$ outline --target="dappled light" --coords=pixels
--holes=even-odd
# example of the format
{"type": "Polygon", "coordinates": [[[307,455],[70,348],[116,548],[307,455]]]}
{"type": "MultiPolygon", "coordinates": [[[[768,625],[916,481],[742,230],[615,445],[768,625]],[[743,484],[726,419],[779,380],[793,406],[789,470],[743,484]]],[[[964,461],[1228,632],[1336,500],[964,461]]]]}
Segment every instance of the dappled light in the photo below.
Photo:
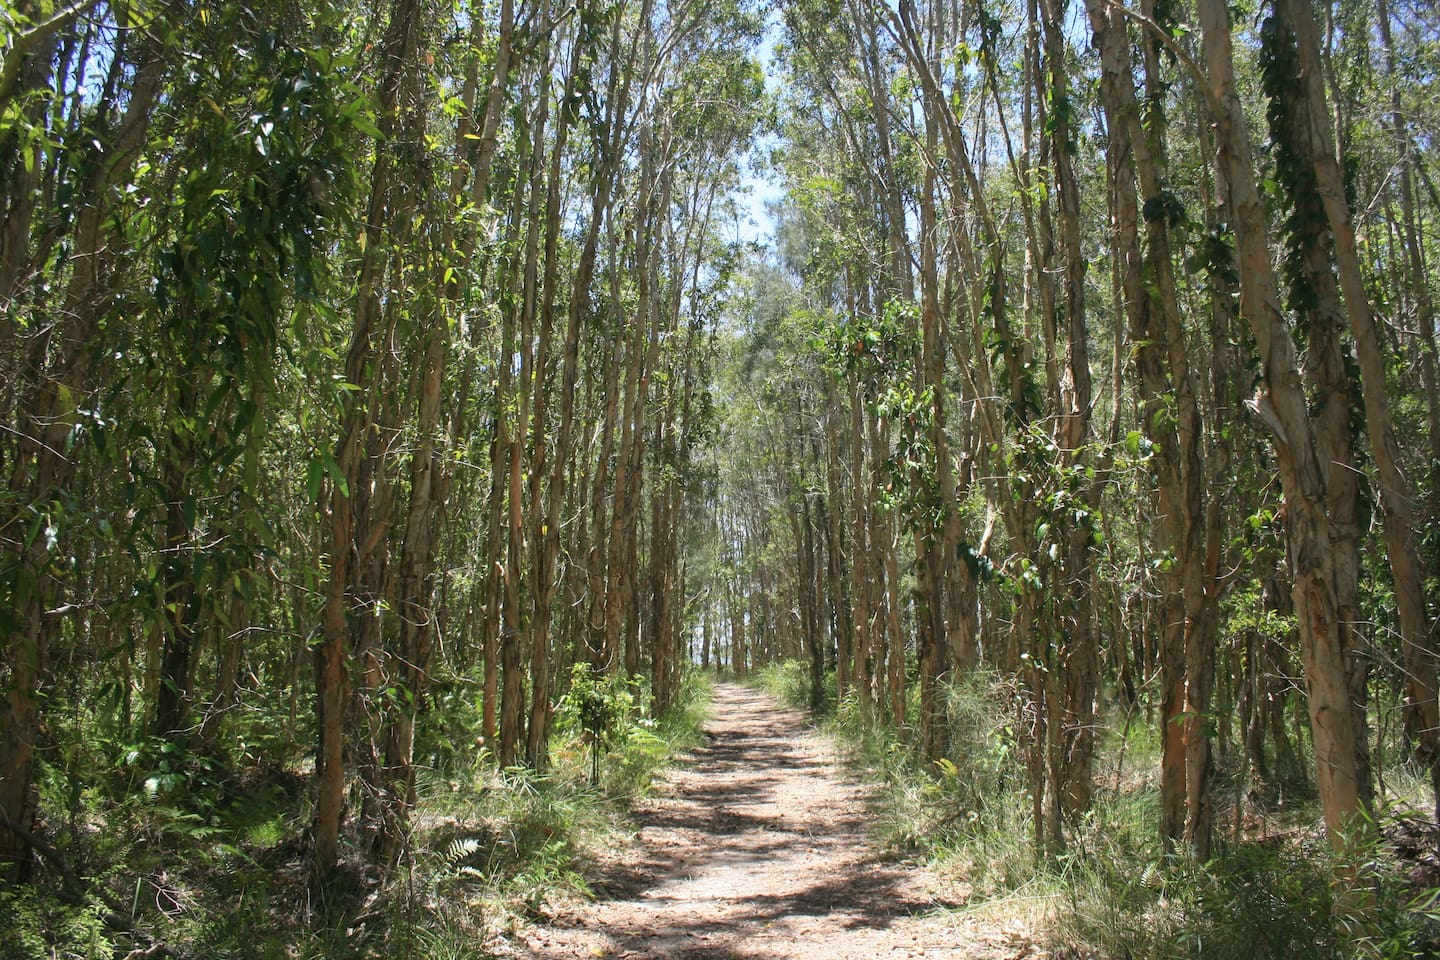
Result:
{"type": "Polygon", "coordinates": [[[1440,956],[1440,174],[1440,7],[1422,0],[0,0],[0,958],[829,958],[1388,960],[1440,956]]]}

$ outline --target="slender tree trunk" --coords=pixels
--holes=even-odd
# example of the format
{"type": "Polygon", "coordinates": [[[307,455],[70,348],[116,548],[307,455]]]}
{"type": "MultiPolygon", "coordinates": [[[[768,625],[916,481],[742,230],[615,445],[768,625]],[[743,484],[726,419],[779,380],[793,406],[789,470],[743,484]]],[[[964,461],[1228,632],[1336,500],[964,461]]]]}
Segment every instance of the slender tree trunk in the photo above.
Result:
{"type": "Polygon", "coordinates": [[[1346,662],[1339,632],[1324,471],[1320,463],[1288,325],[1280,311],[1280,295],[1269,252],[1264,215],[1257,189],[1246,127],[1235,86],[1228,8],[1219,0],[1197,0],[1209,84],[1208,97],[1214,114],[1217,175],[1232,206],[1241,288],[1241,311],[1250,323],[1260,354],[1263,382],[1255,401],[1256,410],[1272,431],[1286,509],[1286,536],[1294,585],[1293,591],[1306,674],[1320,794],[1328,833],[1337,850],[1349,851],[1358,819],[1365,814],[1360,785],[1359,734],[1354,725],[1346,662]]]}
{"type": "MultiPolygon", "coordinates": [[[[1296,39],[1303,101],[1294,105],[1304,112],[1303,130],[1308,136],[1296,140],[1313,172],[1315,189],[1328,222],[1334,262],[1356,346],[1366,425],[1376,472],[1383,536],[1394,582],[1402,643],[1407,723],[1416,733],[1416,753],[1430,771],[1435,802],[1440,811],[1440,707],[1437,703],[1436,645],[1414,538],[1414,496],[1400,466],[1385,377],[1385,360],[1356,250],[1353,224],[1330,128],[1320,67],[1320,47],[1312,10],[1296,0],[1277,0],[1277,13],[1287,21],[1296,39]]],[[[1369,673],[1362,668],[1352,674],[1352,697],[1359,697],[1358,709],[1364,710],[1364,678],[1369,673]]],[[[1367,762],[1361,798],[1369,801],[1368,748],[1361,754],[1367,762]]]]}
{"type": "MultiPolygon", "coordinates": [[[[55,524],[54,504],[65,496],[77,470],[74,458],[66,455],[67,439],[91,385],[92,344],[102,318],[111,252],[107,222],[116,206],[112,192],[128,173],[143,146],[166,61],[160,39],[147,34],[134,43],[134,79],[120,120],[106,143],[99,140],[78,196],[69,260],[70,272],[58,318],[33,340],[14,391],[25,398],[16,408],[22,413],[8,484],[7,509],[0,566],[0,587],[12,612],[0,637],[0,687],[5,690],[4,720],[0,724],[0,878],[24,878],[30,850],[22,835],[3,827],[13,823],[28,835],[35,820],[34,755],[40,727],[40,688],[48,668],[48,650],[59,629],[60,586],[49,571],[53,557],[50,542],[42,535],[23,542],[19,536],[39,523],[55,524]]],[[[111,99],[97,106],[97,112],[119,109],[111,99]]]]}
{"type": "MultiPolygon", "coordinates": [[[[440,529],[440,516],[446,500],[448,483],[437,448],[441,423],[441,393],[448,350],[448,320],[437,303],[430,314],[429,329],[425,331],[418,374],[417,445],[410,462],[410,502],[402,540],[399,583],[401,685],[406,694],[389,724],[386,743],[384,797],[386,802],[380,851],[382,864],[395,864],[407,837],[409,820],[415,801],[414,735],[417,715],[428,692],[430,668],[434,653],[436,629],[432,570],[440,529]]],[[[430,269],[438,271],[439,256],[430,269]]]]}
{"type": "MultiPolygon", "coordinates": [[[[1080,196],[1074,157],[1076,150],[1071,120],[1069,78],[1064,31],[1065,0],[1046,0],[1042,3],[1045,58],[1052,112],[1048,120],[1050,157],[1055,177],[1060,262],[1064,275],[1065,361],[1061,387],[1061,416],[1057,426],[1058,447],[1064,452],[1064,470],[1083,473],[1087,467],[1093,394],[1085,302],[1086,260],[1081,248],[1080,196]]],[[[1091,592],[1093,558],[1091,524],[1098,515],[1098,485],[1082,483],[1077,498],[1087,520],[1064,525],[1064,587],[1071,612],[1063,617],[1064,640],[1060,657],[1064,697],[1051,708],[1063,710],[1060,749],[1061,807],[1069,817],[1088,809],[1093,788],[1095,702],[1100,681],[1091,592]]]]}
{"type": "MultiPolygon", "coordinates": [[[[314,865],[317,879],[328,879],[337,861],[339,834],[344,814],[345,771],[344,767],[345,711],[349,698],[347,641],[352,631],[348,612],[354,575],[360,573],[366,545],[356,541],[356,499],[361,491],[362,471],[367,465],[362,446],[373,422],[367,407],[349,400],[334,458],[338,476],[329,482],[328,521],[330,564],[322,621],[323,640],[316,648],[317,751],[316,756],[317,805],[314,826],[314,865]]],[[[351,343],[346,362],[346,381],[362,388],[362,398],[371,395],[364,387],[375,381],[376,339],[382,311],[379,287],[384,268],[385,246],[382,239],[389,226],[394,163],[390,150],[379,147],[373,168],[351,343]]],[[[419,8],[416,0],[395,0],[381,49],[382,64],[376,99],[380,142],[388,141],[398,129],[400,91],[405,70],[412,63],[418,39],[419,8]]]]}
{"type": "MultiPolygon", "coordinates": [[[[920,743],[925,756],[932,761],[942,758],[948,750],[945,706],[941,684],[948,673],[952,657],[945,615],[947,530],[954,528],[953,484],[944,432],[943,354],[939,341],[939,318],[935,192],[937,181],[933,166],[925,172],[920,198],[920,351],[916,373],[917,391],[929,391],[928,441],[934,461],[934,479],[918,471],[912,479],[921,499],[924,519],[915,535],[918,616],[917,621],[917,650],[920,691],[920,743]],[[947,515],[936,523],[936,513],[947,515]]],[[[936,154],[938,137],[935,121],[927,116],[927,139],[931,157],[936,154]]]]}
{"type": "Polygon", "coordinates": [[[218,667],[214,685],[214,694],[206,708],[197,736],[201,749],[212,754],[218,752],[220,735],[226,715],[233,709],[238,701],[240,690],[239,676],[250,626],[250,614],[245,595],[237,591],[230,599],[229,613],[223,624],[224,636],[220,646],[218,667]]]}
{"type": "Polygon", "coordinates": [[[1144,404],[1142,421],[1158,474],[1155,531],[1162,551],[1176,559],[1161,574],[1162,836],[1168,844],[1184,837],[1200,859],[1209,857],[1209,738],[1205,729],[1214,634],[1213,619],[1205,614],[1216,592],[1208,587],[1202,524],[1201,426],[1170,253],[1169,218],[1162,179],[1165,116],[1160,98],[1159,60],[1153,39],[1146,38],[1144,56],[1150,120],[1149,137],[1140,125],[1125,18],[1115,7],[1089,0],[1090,19],[1102,60],[1102,92],[1107,118],[1112,211],[1117,259],[1144,404]],[[1134,185],[1137,176],[1146,198],[1147,253],[1142,256],[1140,244],[1141,208],[1134,185]]]}
{"type": "MultiPolygon", "coordinates": [[[[563,385],[558,399],[562,409],[562,431],[551,471],[548,429],[548,359],[552,340],[559,274],[558,253],[561,211],[561,163],[570,128],[571,112],[565,105],[570,102],[576,69],[583,47],[578,41],[571,47],[571,62],[566,72],[546,182],[545,230],[539,351],[535,365],[536,407],[531,430],[531,450],[529,508],[532,524],[530,539],[534,546],[534,570],[528,638],[531,690],[525,754],[528,765],[541,770],[547,765],[550,720],[553,600],[556,588],[555,562],[560,548],[559,501],[563,498],[568,460],[569,432],[574,402],[574,386],[570,358],[572,344],[578,356],[578,331],[573,320],[577,301],[588,303],[588,277],[585,288],[572,290],[571,320],[565,334],[563,385]],[[544,484],[548,473],[550,486],[546,500],[544,484]]],[[[594,241],[600,226],[592,222],[587,233],[586,253],[593,263],[594,241]]],[[[542,83],[542,95],[548,99],[548,85],[542,83]]],[[[548,62],[548,39],[543,60],[548,62]]],[[[536,140],[537,155],[543,144],[536,140]]],[[[533,188],[538,197],[540,183],[533,188]]]]}

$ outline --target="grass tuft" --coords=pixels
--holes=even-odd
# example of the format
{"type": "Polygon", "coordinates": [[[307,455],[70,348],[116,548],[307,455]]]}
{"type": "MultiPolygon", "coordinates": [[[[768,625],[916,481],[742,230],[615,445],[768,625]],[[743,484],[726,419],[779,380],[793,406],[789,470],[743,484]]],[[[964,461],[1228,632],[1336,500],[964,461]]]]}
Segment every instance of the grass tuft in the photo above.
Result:
{"type": "MultiPolygon", "coordinates": [[[[787,660],[760,667],[744,678],[744,682],[763,691],[785,706],[798,709],[809,709],[812,703],[812,685],[809,665],[799,660],[787,660]]],[[[834,673],[825,674],[823,702],[826,710],[833,708],[834,673]]]]}

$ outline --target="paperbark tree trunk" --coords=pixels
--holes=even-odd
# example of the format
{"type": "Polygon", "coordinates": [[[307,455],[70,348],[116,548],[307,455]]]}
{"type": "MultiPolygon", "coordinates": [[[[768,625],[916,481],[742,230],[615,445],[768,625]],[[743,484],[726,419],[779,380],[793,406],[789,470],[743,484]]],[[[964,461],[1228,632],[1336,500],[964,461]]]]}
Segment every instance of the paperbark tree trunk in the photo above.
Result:
{"type": "Polygon", "coordinates": [[[1326,483],[1297,363],[1295,346],[1282,311],[1278,284],[1270,258],[1263,207],[1258,193],[1246,126],[1236,89],[1228,7],[1220,0],[1197,0],[1209,86],[1207,95],[1214,122],[1217,178],[1232,207],[1241,289],[1241,310],[1252,329],[1260,355],[1263,383],[1253,405],[1271,431],[1285,502],[1285,526],[1297,619],[1305,668],[1320,797],[1330,841],[1342,853],[1352,849],[1365,808],[1361,796],[1358,732],[1354,725],[1345,652],[1342,648],[1330,548],[1330,523],[1326,508],[1326,483]]]}
{"type": "MultiPolygon", "coordinates": [[[[1417,757],[1429,768],[1435,804],[1440,811],[1440,707],[1437,703],[1436,643],[1415,541],[1414,496],[1400,465],[1385,376],[1385,360],[1356,250],[1354,229],[1339,160],[1331,133],[1321,70],[1318,32],[1310,6],[1296,0],[1277,0],[1277,14],[1287,22],[1295,37],[1302,90],[1295,109],[1304,111],[1302,129],[1306,136],[1296,139],[1314,173],[1314,184],[1329,227],[1331,249],[1356,349],[1366,426],[1376,473],[1383,536],[1394,582],[1401,637],[1405,684],[1406,723],[1414,731],[1417,757]]],[[[1352,696],[1356,696],[1356,680],[1352,676],[1352,696]]],[[[1361,785],[1368,801],[1368,782],[1361,785]]]]}
{"type": "MultiPolygon", "coordinates": [[[[1042,4],[1045,63],[1052,113],[1048,120],[1050,161],[1054,174],[1060,267],[1064,268],[1062,295],[1065,342],[1057,439],[1066,474],[1084,475],[1088,467],[1093,395],[1085,298],[1086,260],[1081,248],[1080,195],[1075,163],[1076,148],[1064,23],[1066,0],[1044,0],[1042,4]]],[[[1052,709],[1063,710],[1060,743],[1053,745],[1060,809],[1070,818],[1089,808],[1093,787],[1095,708],[1100,677],[1091,594],[1094,562],[1091,531],[1086,522],[1065,523],[1062,576],[1068,611],[1060,617],[1064,632],[1059,657],[1063,697],[1052,709]]],[[[1094,482],[1080,482],[1074,496],[1086,518],[1097,518],[1099,490],[1094,482]]]]}

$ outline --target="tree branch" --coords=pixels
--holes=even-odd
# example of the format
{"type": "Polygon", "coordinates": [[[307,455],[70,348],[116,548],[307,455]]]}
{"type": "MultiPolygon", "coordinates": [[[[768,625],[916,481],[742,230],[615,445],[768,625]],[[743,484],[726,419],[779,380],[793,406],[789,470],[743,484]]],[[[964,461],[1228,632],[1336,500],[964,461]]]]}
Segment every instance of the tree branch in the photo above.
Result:
{"type": "Polygon", "coordinates": [[[1173,54],[1181,65],[1192,77],[1204,97],[1213,122],[1223,115],[1224,111],[1218,98],[1210,88],[1207,78],[1196,62],[1173,35],[1152,18],[1125,5],[1124,0],[1102,0],[1108,5],[1114,8],[1143,27],[1154,33],[1164,47],[1173,54]]]}
{"type": "Polygon", "coordinates": [[[4,107],[15,93],[19,83],[20,66],[25,57],[47,38],[97,5],[98,0],[79,0],[75,4],[60,10],[24,31],[15,33],[12,37],[10,47],[0,65],[0,108],[4,107]]]}

